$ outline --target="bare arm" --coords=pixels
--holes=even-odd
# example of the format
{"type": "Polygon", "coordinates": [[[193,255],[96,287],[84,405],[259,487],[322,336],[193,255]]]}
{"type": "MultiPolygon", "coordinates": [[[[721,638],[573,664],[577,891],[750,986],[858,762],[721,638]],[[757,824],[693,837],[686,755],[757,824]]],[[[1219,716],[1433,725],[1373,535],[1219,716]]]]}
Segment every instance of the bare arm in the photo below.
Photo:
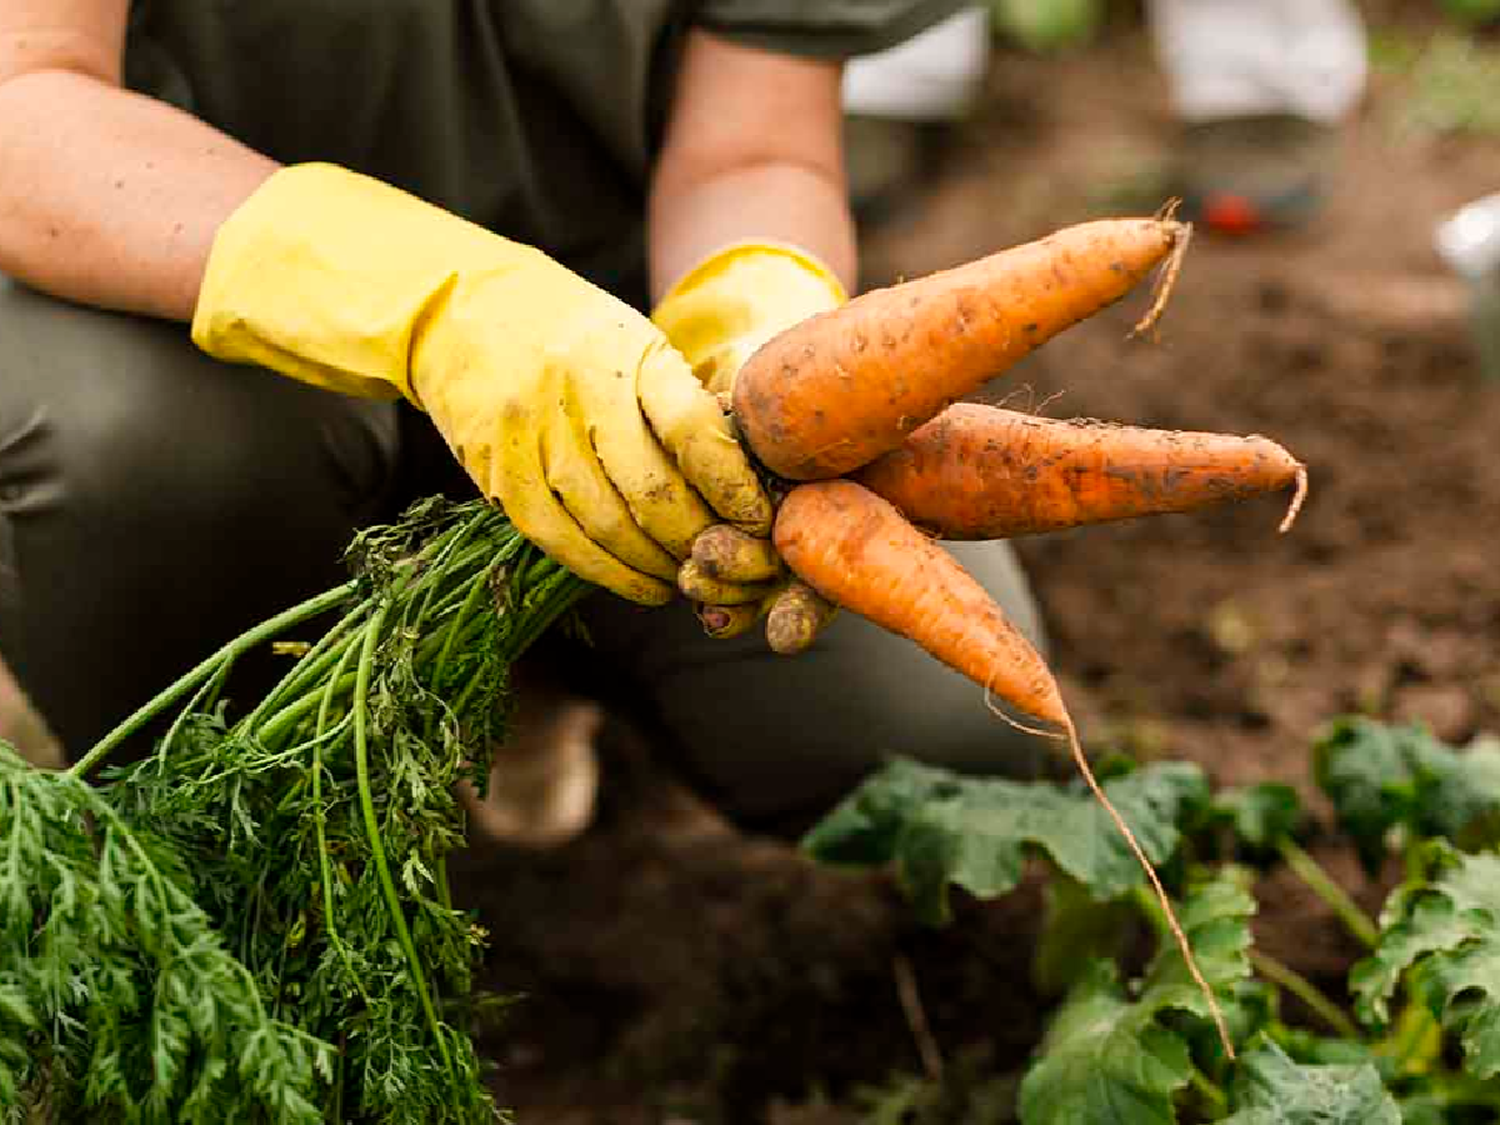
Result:
{"type": "Polygon", "coordinates": [[[837,64],[799,59],[744,47],[698,30],[689,35],[662,153],[654,180],[650,206],[652,297],[657,299],[674,280],[700,259],[730,241],[759,238],[791,242],[821,257],[851,290],[857,277],[853,223],[847,206],[842,143],[841,67],[837,64]]]}
{"type": "Polygon", "coordinates": [[[188,114],[120,88],[128,0],[0,0],[0,266],[0,270],[44,291],[79,302],[178,320],[190,320],[214,233],[226,217],[274,171],[277,165],[188,114]]]}

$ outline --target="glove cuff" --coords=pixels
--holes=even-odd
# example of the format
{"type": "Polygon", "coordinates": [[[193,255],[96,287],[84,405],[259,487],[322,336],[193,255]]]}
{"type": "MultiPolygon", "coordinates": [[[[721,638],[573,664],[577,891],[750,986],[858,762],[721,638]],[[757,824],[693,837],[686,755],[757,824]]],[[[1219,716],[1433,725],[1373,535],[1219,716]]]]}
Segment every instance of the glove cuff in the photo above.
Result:
{"type": "Polygon", "coordinates": [[[673,284],[654,309],[651,319],[688,361],[701,381],[715,392],[727,391],[741,364],[766,340],[807,318],[845,303],[849,296],[832,270],[815,255],[790,244],[747,240],[722,247],[698,263],[673,284]]]}
{"type": "Polygon", "coordinates": [[[463,272],[517,264],[533,251],[383,182],[331,164],[310,163],[289,166],[275,172],[221,226],[214,239],[191,325],[192,341],[207,354],[231,362],[256,364],[327,389],[373,398],[416,400],[409,363],[421,335],[463,272]]]}

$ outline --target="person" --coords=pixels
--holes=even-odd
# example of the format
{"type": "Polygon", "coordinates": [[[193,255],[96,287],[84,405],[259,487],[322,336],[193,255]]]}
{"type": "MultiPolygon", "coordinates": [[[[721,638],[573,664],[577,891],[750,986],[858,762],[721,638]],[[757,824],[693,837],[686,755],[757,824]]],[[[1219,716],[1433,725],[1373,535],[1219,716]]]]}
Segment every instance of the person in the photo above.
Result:
{"type": "Polygon", "coordinates": [[[1183,216],[1221,234],[1242,235],[1304,227],[1324,206],[1344,129],[1363,97],[1368,79],[1366,32],[1359,11],[1349,0],[1150,0],[1146,7],[1154,49],[1167,79],[1169,100],[1178,125],[1172,187],[1184,198],[1183,216]]]}
{"type": "MultiPolygon", "coordinates": [[[[686,773],[730,815],[754,824],[825,807],[890,752],[980,771],[1024,769],[1038,748],[994,719],[969,681],[852,614],[840,614],[808,653],[774,657],[761,636],[707,637],[672,581],[696,533],[725,518],[765,530],[769,501],[699,370],[728,373],[770,333],[845,299],[859,273],[840,150],[841,66],[917,33],[959,7],[944,0],[449,0],[272,0],[232,5],[180,0],[0,0],[0,356],[0,652],[74,758],[155,691],[242,629],[343,578],[341,554],[355,530],[433,492],[493,498],[533,542],[602,589],[582,610],[602,677],[653,717],[686,773]]],[[[955,551],[1040,646],[1043,634],[1023,576],[1006,544],[960,546],[955,551]]]]}

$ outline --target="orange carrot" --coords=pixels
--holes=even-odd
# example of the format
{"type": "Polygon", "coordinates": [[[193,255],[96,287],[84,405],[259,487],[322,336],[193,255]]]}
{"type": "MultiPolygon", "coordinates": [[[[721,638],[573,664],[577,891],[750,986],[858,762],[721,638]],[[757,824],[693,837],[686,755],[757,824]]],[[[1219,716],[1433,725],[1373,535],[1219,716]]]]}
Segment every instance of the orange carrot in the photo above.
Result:
{"type": "Polygon", "coordinates": [[[891,505],[853,481],[836,480],[792,488],[777,512],[774,535],[776,547],[786,565],[821,596],[921,645],[924,649],[1029,715],[1061,727],[1068,720],[1057,686],[1038,652],[1010,622],[988,594],[947,551],[917,530],[891,505]]]}
{"type": "Polygon", "coordinates": [[[901,444],[908,433],[1060,332],[1122,297],[1173,251],[1185,247],[1189,227],[1169,219],[1119,219],[1080,224],[949,270],[861,295],[841,307],[808,319],[773,338],[749,359],[736,377],[732,401],[736,422],[754,453],[772,472],[797,481],[842,476],[901,444]]]}
{"type": "Polygon", "coordinates": [[[1305,468],[1283,448],[1267,438],[1156,430],[1091,421],[1047,419],[987,406],[960,402],[912,433],[902,446],[862,468],[852,477],[895,505],[912,523],[951,540],[1008,538],[1145,515],[1183,512],[1297,486],[1297,493],[1281,530],[1289,528],[1305,489],[1305,468]]]}
{"type": "Polygon", "coordinates": [[[1201,975],[1188,941],[1148,855],[1094,777],[1057,684],[1040,655],[984,590],[942,546],[923,535],[891,504],[856,482],[836,479],[792,488],[779,508],[774,529],[774,542],[786,565],[821,596],[911,640],[1023,712],[1060,728],[1088,785],[1126,841],[1153,886],[1191,975],[1205,996],[1227,1054],[1233,1059],[1234,1049],[1213,991],[1201,975]]]}

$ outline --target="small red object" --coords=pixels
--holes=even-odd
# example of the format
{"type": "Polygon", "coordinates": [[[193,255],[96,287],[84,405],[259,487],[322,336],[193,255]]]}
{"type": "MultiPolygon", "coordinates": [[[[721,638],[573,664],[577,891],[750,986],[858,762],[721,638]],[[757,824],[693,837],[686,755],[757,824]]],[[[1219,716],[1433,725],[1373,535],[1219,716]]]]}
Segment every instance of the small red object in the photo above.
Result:
{"type": "Polygon", "coordinates": [[[1254,233],[1262,229],[1264,225],[1261,215],[1251,200],[1244,196],[1233,194],[1221,194],[1205,199],[1202,211],[1202,221],[1210,228],[1225,234],[1242,235],[1254,233]]]}

